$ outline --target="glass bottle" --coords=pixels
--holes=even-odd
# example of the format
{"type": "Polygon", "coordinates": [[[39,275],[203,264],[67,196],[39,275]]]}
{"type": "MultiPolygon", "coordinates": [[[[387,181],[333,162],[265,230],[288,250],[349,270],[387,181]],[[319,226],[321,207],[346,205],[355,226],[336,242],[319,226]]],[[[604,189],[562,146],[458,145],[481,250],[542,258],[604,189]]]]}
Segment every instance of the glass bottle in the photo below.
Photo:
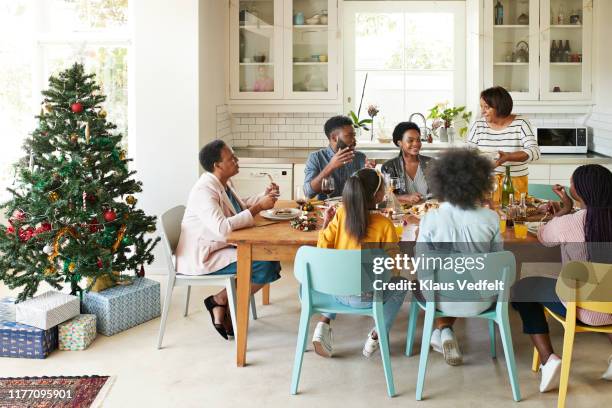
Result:
{"type": "Polygon", "coordinates": [[[525,221],[527,217],[526,194],[525,193],[520,193],[520,203],[517,212],[517,218],[521,220],[525,221]]]}
{"type": "Polygon", "coordinates": [[[550,56],[550,62],[557,62],[557,58],[558,50],[555,40],[553,40],[551,45],[550,56]]]}
{"type": "Polygon", "coordinates": [[[508,205],[505,207],[505,211],[507,219],[507,226],[513,226],[514,221],[517,217],[517,211],[518,209],[514,202],[514,193],[510,193],[508,196],[508,205]]]}
{"type": "Polygon", "coordinates": [[[502,195],[501,193],[502,201],[502,207],[506,207],[509,205],[510,195],[514,193],[514,188],[512,183],[512,179],[510,171],[511,167],[508,165],[506,165],[506,170],[502,186],[502,195]]]}
{"type": "Polygon", "coordinates": [[[504,9],[502,3],[498,0],[496,4],[494,9],[495,15],[495,25],[503,25],[504,11],[504,9]]]}
{"type": "Polygon", "coordinates": [[[566,40],[565,46],[563,50],[563,62],[570,62],[571,60],[570,53],[571,55],[571,50],[569,42],[569,40],[566,40]]]}

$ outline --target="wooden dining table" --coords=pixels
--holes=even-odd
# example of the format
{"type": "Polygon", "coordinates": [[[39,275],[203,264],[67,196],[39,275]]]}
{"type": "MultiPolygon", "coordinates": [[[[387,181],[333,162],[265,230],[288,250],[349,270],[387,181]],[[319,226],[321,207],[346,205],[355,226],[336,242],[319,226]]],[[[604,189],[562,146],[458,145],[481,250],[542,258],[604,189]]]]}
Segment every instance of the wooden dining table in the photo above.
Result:
{"type": "MultiPolygon", "coordinates": [[[[288,221],[272,222],[265,219],[258,214],[255,218],[255,226],[234,231],[227,237],[227,242],[237,246],[237,301],[236,314],[237,320],[235,329],[237,346],[236,364],[240,367],[245,366],[247,362],[246,358],[249,322],[249,307],[251,287],[252,261],[281,261],[292,262],[298,249],[302,246],[317,246],[318,231],[301,231],[291,228],[288,221]]],[[[526,239],[515,239],[512,227],[507,229],[503,236],[505,247],[517,247],[535,243],[539,243],[537,237],[529,232],[526,239]]],[[[275,208],[297,208],[295,201],[280,200],[276,202],[275,208]]],[[[537,245],[532,255],[538,258],[542,256],[541,250],[543,246],[537,245]]],[[[269,302],[268,298],[267,287],[264,287],[264,305],[269,302]]],[[[517,261],[517,270],[520,270],[517,261]]]]}

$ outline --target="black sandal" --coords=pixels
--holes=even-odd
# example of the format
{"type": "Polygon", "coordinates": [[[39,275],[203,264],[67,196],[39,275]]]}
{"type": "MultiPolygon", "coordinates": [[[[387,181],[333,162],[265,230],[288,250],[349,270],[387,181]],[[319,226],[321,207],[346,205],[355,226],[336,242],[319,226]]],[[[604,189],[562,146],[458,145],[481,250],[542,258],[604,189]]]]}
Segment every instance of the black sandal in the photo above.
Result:
{"type": "Polygon", "coordinates": [[[226,314],[226,319],[229,320],[229,326],[230,327],[226,328],[226,332],[229,337],[235,337],[233,326],[233,321],[232,323],[231,317],[229,311],[226,314]]]}
{"type": "Polygon", "coordinates": [[[228,335],[223,324],[224,323],[219,324],[215,323],[215,318],[212,310],[216,307],[225,307],[224,305],[220,305],[216,303],[212,295],[204,299],[204,304],[206,308],[210,313],[211,319],[213,325],[217,331],[224,339],[228,340],[228,335]]]}

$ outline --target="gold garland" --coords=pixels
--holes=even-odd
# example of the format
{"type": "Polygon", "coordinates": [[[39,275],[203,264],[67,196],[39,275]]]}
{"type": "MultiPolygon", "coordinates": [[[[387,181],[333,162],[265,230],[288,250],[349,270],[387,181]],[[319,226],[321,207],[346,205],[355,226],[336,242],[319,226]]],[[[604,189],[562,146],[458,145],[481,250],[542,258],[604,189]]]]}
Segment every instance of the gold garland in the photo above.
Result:
{"type": "Polygon", "coordinates": [[[112,252],[116,252],[125,233],[126,229],[127,228],[125,224],[121,226],[116,240],[112,247],[112,252]]]}
{"type": "Polygon", "coordinates": [[[48,259],[51,264],[55,258],[59,255],[59,242],[62,237],[66,234],[72,235],[75,239],[79,239],[76,233],[72,227],[62,227],[58,232],[54,239],[53,249],[54,249],[53,253],[48,256],[48,259]]]}

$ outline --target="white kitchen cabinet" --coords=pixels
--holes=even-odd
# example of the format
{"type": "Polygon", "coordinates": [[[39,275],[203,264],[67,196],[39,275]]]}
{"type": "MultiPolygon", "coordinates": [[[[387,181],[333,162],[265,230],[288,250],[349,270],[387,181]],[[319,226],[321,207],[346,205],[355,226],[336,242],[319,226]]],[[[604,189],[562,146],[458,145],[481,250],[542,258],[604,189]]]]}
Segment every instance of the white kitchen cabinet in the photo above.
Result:
{"type": "Polygon", "coordinates": [[[246,197],[256,195],[265,191],[265,189],[270,183],[269,175],[278,186],[279,184],[280,194],[279,199],[286,200],[291,200],[292,196],[293,164],[284,164],[254,163],[240,164],[240,171],[236,176],[232,177],[231,182],[241,197],[246,197]]]}
{"type": "Polygon", "coordinates": [[[338,30],[338,0],[239,0],[230,2],[230,56],[229,65],[230,100],[249,100],[270,103],[291,101],[309,103],[320,101],[336,101],[339,97],[339,60],[340,38],[338,30]]]}
{"type": "Polygon", "coordinates": [[[484,80],[485,88],[498,85],[508,89],[515,101],[549,102],[570,101],[588,101],[591,97],[591,81],[593,0],[485,0],[484,17],[484,80]],[[561,41],[564,49],[568,45],[568,51],[552,52],[552,40],[557,47],[561,41]]]}
{"type": "Polygon", "coordinates": [[[293,194],[293,198],[295,198],[295,188],[298,186],[303,186],[305,178],[305,164],[294,164],[293,171],[293,187],[294,185],[293,194]]]}

